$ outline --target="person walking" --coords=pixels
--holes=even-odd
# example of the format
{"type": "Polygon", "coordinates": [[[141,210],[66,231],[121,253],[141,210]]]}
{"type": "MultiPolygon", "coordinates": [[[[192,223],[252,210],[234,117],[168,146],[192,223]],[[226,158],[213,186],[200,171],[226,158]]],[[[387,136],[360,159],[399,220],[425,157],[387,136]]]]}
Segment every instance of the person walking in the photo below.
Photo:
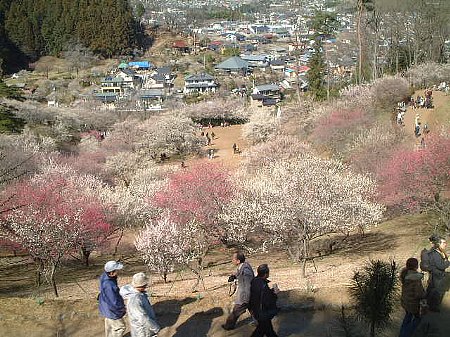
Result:
{"type": "Polygon", "coordinates": [[[261,337],[265,336],[270,337],[278,337],[273,328],[271,319],[276,316],[278,312],[278,309],[276,305],[277,297],[279,290],[276,284],[270,289],[267,283],[271,282],[268,279],[270,270],[267,264],[262,264],[257,269],[257,277],[254,278],[251,283],[249,309],[253,316],[258,321],[257,326],[251,336],[252,337],[261,337]]]}
{"type": "Polygon", "coordinates": [[[433,241],[432,243],[433,245],[432,249],[428,252],[428,259],[430,276],[426,292],[427,292],[427,298],[434,295],[432,294],[437,292],[439,300],[439,305],[441,302],[445,292],[444,281],[445,275],[445,271],[450,265],[445,249],[446,249],[447,243],[445,239],[441,237],[432,237],[433,241]]]}
{"type": "Polygon", "coordinates": [[[228,317],[225,324],[222,325],[222,328],[226,330],[230,330],[234,329],[237,321],[240,316],[248,309],[248,305],[250,297],[250,291],[251,283],[254,277],[254,273],[252,268],[250,264],[246,261],[245,256],[242,252],[235,252],[232,257],[232,262],[237,268],[236,272],[229,277],[228,281],[231,282],[237,281],[237,286],[236,295],[232,311],[228,317]]]}
{"type": "Polygon", "coordinates": [[[148,284],[149,280],[145,273],[141,272],[134,275],[133,274],[132,283],[124,286],[120,289],[120,293],[127,301],[128,316],[131,329],[131,337],[155,337],[161,329],[156,319],[156,316],[149,300],[147,293],[148,284]]]}
{"type": "Polygon", "coordinates": [[[406,267],[400,272],[401,290],[401,305],[405,311],[405,315],[401,327],[399,337],[411,337],[413,333],[420,321],[420,302],[424,299],[426,294],[422,284],[423,277],[423,273],[418,272],[419,263],[416,258],[409,258],[406,262],[406,267]]]}
{"type": "Polygon", "coordinates": [[[123,299],[120,294],[117,280],[118,272],[123,269],[123,264],[116,261],[108,261],[104,267],[104,272],[100,279],[100,284],[99,288],[100,292],[98,298],[99,306],[99,310],[102,316],[105,317],[105,337],[123,337],[125,330],[125,325],[124,316],[126,312],[123,299]]]}

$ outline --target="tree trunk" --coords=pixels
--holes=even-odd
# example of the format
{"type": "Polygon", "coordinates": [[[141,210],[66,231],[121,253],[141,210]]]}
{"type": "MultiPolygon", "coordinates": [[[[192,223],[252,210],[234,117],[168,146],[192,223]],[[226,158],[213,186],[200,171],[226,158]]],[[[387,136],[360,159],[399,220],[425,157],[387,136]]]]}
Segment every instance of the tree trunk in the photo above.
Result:
{"type": "Polygon", "coordinates": [[[118,249],[118,247],[123,237],[124,231],[123,227],[122,229],[121,227],[119,237],[115,245],[114,249],[113,256],[116,256],[118,249]]]}
{"type": "Polygon", "coordinates": [[[52,288],[53,286],[54,293],[56,297],[59,297],[58,291],[55,278],[56,270],[56,264],[53,264],[51,268],[51,273],[50,277],[52,288]]]}
{"type": "Polygon", "coordinates": [[[302,277],[306,278],[304,277],[306,277],[306,267],[307,259],[305,258],[303,258],[302,263],[302,277]]]}
{"type": "Polygon", "coordinates": [[[375,36],[374,50],[373,61],[373,80],[376,80],[378,77],[378,39],[378,33],[376,33],[375,36]]]}
{"type": "Polygon", "coordinates": [[[39,260],[35,260],[37,264],[36,277],[35,281],[36,283],[36,287],[40,287],[42,283],[41,281],[42,273],[43,268],[42,261],[38,259],[39,260]]]}
{"type": "Polygon", "coordinates": [[[357,6],[358,6],[357,30],[358,45],[359,59],[358,69],[357,84],[361,84],[362,82],[362,62],[363,58],[362,53],[362,43],[361,24],[363,7],[362,0],[358,0],[357,6]]]}
{"type": "Polygon", "coordinates": [[[92,251],[88,249],[84,246],[82,246],[80,250],[81,252],[82,259],[86,267],[89,267],[89,258],[92,251]]]}
{"type": "Polygon", "coordinates": [[[206,290],[206,287],[204,281],[202,269],[202,258],[200,258],[195,261],[197,262],[195,267],[190,266],[191,271],[197,276],[196,280],[193,286],[192,287],[192,292],[196,292],[198,291],[198,287],[200,283],[201,282],[203,286],[203,289],[206,290]]]}
{"type": "Polygon", "coordinates": [[[302,261],[302,277],[306,277],[306,268],[307,260],[309,256],[309,248],[308,250],[309,243],[307,238],[303,238],[302,241],[302,248],[303,252],[302,261]]]}

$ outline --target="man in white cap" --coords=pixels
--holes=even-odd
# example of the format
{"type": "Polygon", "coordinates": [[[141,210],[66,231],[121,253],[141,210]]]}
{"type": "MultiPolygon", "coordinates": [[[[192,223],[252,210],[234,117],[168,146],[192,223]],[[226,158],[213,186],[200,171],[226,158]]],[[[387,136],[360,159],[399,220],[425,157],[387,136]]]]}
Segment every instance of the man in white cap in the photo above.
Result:
{"type": "Polygon", "coordinates": [[[125,327],[124,316],[126,312],[123,298],[119,293],[119,288],[117,282],[118,271],[123,268],[123,264],[116,261],[108,261],[104,267],[105,272],[102,275],[100,279],[100,293],[98,298],[99,302],[99,311],[105,318],[105,333],[106,337],[122,337],[125,332],[125,327]]]}
{"type": "Polygon", "coordinates": [[[160,330],[160,326],[157,322],[155,314],[148,297],[147,292],[148,283],[149,281],[147,276],[142,272],[134,274],[131,285],[125,285],[120,289],[120,293],[124,298],[128,300],[127,307],[128,314],[131,330],[131,337],[155,337],[160,330]]]}

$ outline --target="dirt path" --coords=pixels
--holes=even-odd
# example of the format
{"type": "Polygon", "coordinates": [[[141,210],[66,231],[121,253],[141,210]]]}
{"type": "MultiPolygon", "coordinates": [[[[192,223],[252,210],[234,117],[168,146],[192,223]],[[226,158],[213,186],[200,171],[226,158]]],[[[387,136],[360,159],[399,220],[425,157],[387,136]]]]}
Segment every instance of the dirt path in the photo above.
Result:
{"type": "MultiPolygon", "coordinates": [[[[447,118],[447,122],[450,118],[449,115],[450,97],[439,91],[433,91],[433,99],[434,109],[428,109],[420,108],[414,109],[409,106],[404,117],[404,123],[407,134],[411,137],[412,141],[418,146],[422,137],[415,137],[414,132],[416,115],[418,115],[422,128],[426,123],[431,134],[437,130],[445,122],[442,118],[447,118]]],[[[423,89],[415,92],[414,96],[415,98],[419,95],[425,96],[423,89]]],[[[426,135],[424,135],[426,143],[426,135]]]]}
{"type": "MultiPolygon", "coordinates": [[[[210,145],[204,147],[205,152],[212,149],[214,152],[214,158],[212,159],[204,158],[200,160],[211,160],[214,162],[219,162],[232,169],[238,168],[242,158],[241,154],[233,152],[233,144],[237,145],[241,152],[249,147],[248,143],[242,136],[242,125],[234,125],[226,127],[220,127],[204,128],[204,134],[208,133],[209,137],[213,132],[215,136],[210,145]]],[[[193,158],[186,161],[186,165],[199,161],[199,158],[193,158]]]]}

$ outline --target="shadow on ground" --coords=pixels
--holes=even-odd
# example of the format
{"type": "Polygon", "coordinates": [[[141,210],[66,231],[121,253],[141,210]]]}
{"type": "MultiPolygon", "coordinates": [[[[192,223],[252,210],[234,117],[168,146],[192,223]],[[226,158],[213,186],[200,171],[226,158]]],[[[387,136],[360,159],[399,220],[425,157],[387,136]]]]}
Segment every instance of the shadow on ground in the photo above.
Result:
{"type": "Polygon", "coordinates": [[[223,309],[219,307],[215,307],[207,311],[204,311],[196,313],[190,317],[183,323],[177,327],[174,337],[184,337],[207,336],[211,328],[212,322],[214,319],[223,315],[223,309]]]}
{"type": "Polygon", "coordinates": [[[181,310],[183,306],[191,303],[197,300],[192,297],[188,297],[182,300],[172,299],[158,302],[153,305],[157,317],[160,317],[159,322],[162,328],[172,326],[176,323],[181,313],[181,310]]]}

